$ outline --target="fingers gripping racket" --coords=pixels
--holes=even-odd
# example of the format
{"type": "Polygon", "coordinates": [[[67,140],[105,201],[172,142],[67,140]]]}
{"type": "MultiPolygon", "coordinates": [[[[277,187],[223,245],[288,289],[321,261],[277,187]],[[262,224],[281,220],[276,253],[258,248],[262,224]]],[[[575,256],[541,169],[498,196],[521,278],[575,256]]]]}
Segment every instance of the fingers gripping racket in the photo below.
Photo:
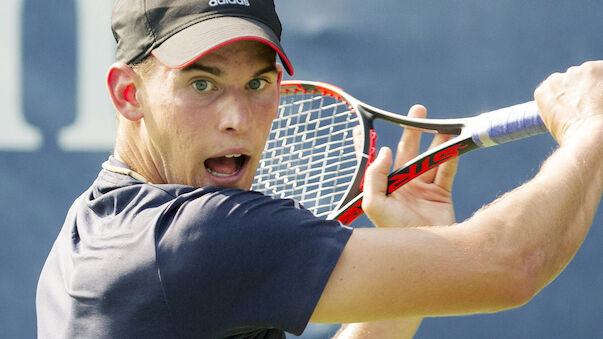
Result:
{"type": "Polygon", "coordinates": [[[481,147],[488,147],[542,133],[547,131],[538,113],[534,101],[482,114],[474,117],[457,119],[427,119],[411,118],[367,105],[336,87],[325,83],[304,81],[283,81],[281,88],[281,98],[278,117],[274,120],[267,144],[259,164],[252,189],[274,197],[295,199],[319,217],[338,220],[347,226],[362,213],[362,187],[365,170],[375,157],[377,135],[373,127],[373,120],[380,119],[405,127],[409,127],[429,132],[458,135],[452,139],[417,156],[389,175],[387,192],[390,193],[429,170],[455,157],[481,147]],[[361,155],[357,153],[359,137],[354,138],[354,130],[362,133],[361,155]]]}

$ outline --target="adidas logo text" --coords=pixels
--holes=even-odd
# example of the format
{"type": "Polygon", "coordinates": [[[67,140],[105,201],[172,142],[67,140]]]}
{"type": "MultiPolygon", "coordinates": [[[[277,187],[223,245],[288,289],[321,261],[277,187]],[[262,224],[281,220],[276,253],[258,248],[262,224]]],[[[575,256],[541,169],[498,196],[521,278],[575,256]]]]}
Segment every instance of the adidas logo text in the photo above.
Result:
{"type": "Polygon", "coordinates": [[[229,4],[236,4],[241,5],[250,6],[249,0],[210,0],[209,3],[209,5],[213,7],[215,6],[229,4]]]}

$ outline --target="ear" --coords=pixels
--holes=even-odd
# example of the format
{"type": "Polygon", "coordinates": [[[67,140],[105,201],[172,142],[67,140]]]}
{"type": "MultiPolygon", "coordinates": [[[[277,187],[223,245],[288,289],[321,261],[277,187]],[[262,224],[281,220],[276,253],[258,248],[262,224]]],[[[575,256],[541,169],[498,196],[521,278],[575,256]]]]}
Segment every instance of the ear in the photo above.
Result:
{"type": "Polygon", "coordinates": [[[136,121],[142,119],[143,115],[140,103],[137,98],[137,83],[140,83],[140,78],[138,74],[126,64],[122,63],[114,63],[109,69],[107,75],[106,80],[110,96],[113,103],[118,112],[125,118],[132,121],[136,121]]]}

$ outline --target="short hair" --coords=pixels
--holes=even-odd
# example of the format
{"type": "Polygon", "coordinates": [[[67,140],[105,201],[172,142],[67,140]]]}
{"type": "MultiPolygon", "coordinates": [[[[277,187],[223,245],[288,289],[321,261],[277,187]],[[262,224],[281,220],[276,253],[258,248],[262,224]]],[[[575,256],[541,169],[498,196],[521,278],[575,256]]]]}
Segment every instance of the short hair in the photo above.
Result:
{"type": "Polygon", "coordinates": [[[133,70],[143,78],[149,76],[152,72],[154,68],[154,65],[155,61],[153,56],[149,55],[136,64],[130,66],[133,70]]]}

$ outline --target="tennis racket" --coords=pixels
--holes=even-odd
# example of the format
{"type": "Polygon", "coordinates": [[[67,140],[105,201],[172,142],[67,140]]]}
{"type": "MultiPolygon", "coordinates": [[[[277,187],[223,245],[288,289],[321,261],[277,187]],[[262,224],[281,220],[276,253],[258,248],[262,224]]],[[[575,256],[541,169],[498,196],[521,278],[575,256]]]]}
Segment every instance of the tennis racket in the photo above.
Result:
{"type": "Polygon", "coordinates": [[[281,97],[278,116],[274,121],[264,152],[260,161],[252,189],[274,197],[295,199],[319,217],[338,220],[347,226],[362,213],[362,189],[365,170],[375,157],[377,134],[373,127],[374,120],[379,119],[402,126],[429,132],[458,135],[452,139],[417,156],[389,175],[387,192],[390,193],[429,170],[453,158],[478,148],[488,147],[546,132],[547,130],[539,116],[535,102],[530,102],[486,113],[473,117],[457,119],[427,119],[411,118],[370,106],[353,97],[339,88],[326,83],[305,81],[283,81],[280,91],[281,97]],[[359,137],[354,138],[354,129],[362,134],[361,154],[357,152],[359,137]]]}

